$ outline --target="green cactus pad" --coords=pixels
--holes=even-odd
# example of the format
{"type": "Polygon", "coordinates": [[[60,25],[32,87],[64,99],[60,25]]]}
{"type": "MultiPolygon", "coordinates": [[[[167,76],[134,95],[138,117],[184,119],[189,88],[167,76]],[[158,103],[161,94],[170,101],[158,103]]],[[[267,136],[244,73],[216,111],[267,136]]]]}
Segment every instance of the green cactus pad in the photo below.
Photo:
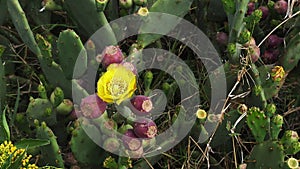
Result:
{"type": "Polygon", "coordinates": [[[5,46],[0,45],[0,89],[1,87],[0,94],[0,112],[2,112],[2,109],[4,105],[6,93],[6,88],[5,75],[4,66],[2,62],[2,55],[3,53],[5,48],[3,47],[5,46]]]}
{"type": "Polygon", "coordinates": [[[41,158],[40,162],[44,165],[50,165],[64,168],[64,162],[61,153],[61,151],[57,142],[56,137],[50,128],[48,127],[47,126],[45,122],[42,122],[40,126],[39,125],[37,126],[36,137],[39,139],[46,139],[50,141],[50,144],[45,146],[42,146],[41,149],[41,158]]]}
{"type": "Polygon", "coordinates": [[[104,40],[106,44],[117,44],[114,34],[109,25],[107,25],[108,22],[105,16],[104,12],[98,12],[97,9],[96,5],[95,0],[65,0],[64,2],[64,6],[66,10],[73,20],[79,25],[80,31],[83,30],[83,32],[85,32],[88,37],[94,34],[97,30],[101,28],[102,26],[106,25],[105,28],[103,28],[105,32],[100,36],[105,36],[101,39],[104,40]]]}
{"type": "Polygon", "coordinates": [[[249,161],[247,165],[247,169],[260,169],[258,168],[265,169],[279,169],[283,167],[284,163],[284,157],[283,146],[278,143],[279,142],[273,141],[267,141],[254,146],[254,147],[248,160],[247,158],[247,161],[249,161]]]}
{"type": "Polygon", "coordinates": [[[267,133],[268,128],[267,125],[268,121],[266,116],[263,111],[256,107],[253,107],[249,109],[247,116],[247,123],[251,131],[254,136],[255,140],[258,142],[263,142],[267,133]]]}
{"type": "Polygon", "coordinates": [[[87,55],[83,45],[80,39],[80,37],[72,30],[68,29],[60,33],[58,40],[58,51],[59,61],[64,74],[66,78],[70,80],[74,78],[78,78],[82,76],[85,72],[87,68],[87,55]]]}
{"type": "Polygon", "coordinates": [[[30,49],[33,52],[37,55],[41,55],[41,52],[34,38],[34,36],[31,30],[24,12],[18,0],[8,0],[7,3],[7,7],[12,20],[14,25],[18,32],[20,36],[23,41],[30,49]]]}
{"type": "Polygon", "coordinates": [[[71,145],[71,149],[76,159],[80,164],[85,165],[91,165],[97,168],[99,168],[102,164],[103,160],[105,159],[107,155],[104,150],[100,148],[97,144],[95,144],[93,140],[96,140],[101,141],[101,139],[99,135],[100,133],[99,129],[94,125],[88,123],[90,122],[85,119],[81,118],[77,120],[78,125],[72,133],[72,136],[70,144],[71,145]],[[93,133],[95,133],[95,138],[91,139],[86,133],[86,132],[93,133]]]}
{"type": "Polygon", "coordinates": [[[30,101],[30,102],[26,111],[27,117],[30,124],[33,125],[34,120],[36,119],[40,121],[44,121],[49,125],[51,126],[56,124],[57,122],[56,115],[54,111],[53,112],[53,107],[50,101],[47,99],[36,98],[36,99],[31,98],[30,101]]]}
{"type": "Polygon", "coordinates": [[[286,54],[282,56],[280,60],[280,64],[283,65],[284,68],[286,72],[289,72],[297,66],[300,59],[300,54],[299,56],[300,50],[300,34],[298,33],[291,39],[287,45],[286,54]]]}
{"type": "MultiPolygon", "coordinates": [[[[173,15],[180,17],[184,17],[189,11],[192,4],[193,0],[177,0],[179,1],[173,0],[168,0],[170,1],[162,0],[157,0],[152,6],[149,10],[151,12],[158,12],[165,13],[173,15]]],[[[152,35],[146,34],[139,34],[138,39],[138,45],[142,47],[143,48],[147,46],[155,41],[161,37],[161,35],[156,35],[150,34],[152,35]]],[[[151,33],[153,30],[157,30],[157,21],[161,20],[161,18],[151,18],[153,19],[149,19],[149,23],[143,25],[140,30],[141,33],[150,31],[151,33]]],[[[179,22],[177,19],[176,22],[173,18],[169,23],[165,23],[164,26],[165,26],[163,32],[159,32],[161,33],[165,33],[166,34],[176,26],[179,22]]],[[[168,19],[164,19],[165,22],[168,19]]]]}

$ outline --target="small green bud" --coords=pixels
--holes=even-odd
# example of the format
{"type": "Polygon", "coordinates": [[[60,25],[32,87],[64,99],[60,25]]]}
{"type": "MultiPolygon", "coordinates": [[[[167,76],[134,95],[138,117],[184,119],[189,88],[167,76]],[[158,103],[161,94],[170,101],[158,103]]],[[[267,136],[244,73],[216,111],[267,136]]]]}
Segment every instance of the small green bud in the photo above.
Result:
{"type": "Polygon", "coordinates": [[[62,89],[60,87],[56,87],[53,92],[52,92],[50,96],[50,100],[54,107],[56,107],[62,102],[64,98],[64,94],[62,89]]]}
{"type": "Polygon", "coordinates": [[[271,117],[275,114],[276,110],[276,105],[274,104],[268,104],[266,107],[266,115],[269,117],[271,117]]]}
{"type": "Polygon", "coordinates": [[[39,84],[38,87],[39,96],[43,99],[47,99],[48,97],[47,96],[47,92],[45,86],[44,86],[41,84],[39,84]]]}
{"type": "Polygon", "coordinates": [[[144,76],[144,84],[145,90],[149,90],[153,80],[153,73],[151,71],[147,71],[144,76]]]}
{"type": "Polygon", "coordinates": [[[251,37],[251,32],[247,30],[245,30],[241,32],[239,38],[238,37],[238,42],[242,44],[245,44],[250,41],[251,37]]]}
{"type": "Polygon", "coordinates": [[[228,51],[230,55],[234,55],[237,51],[236,44],[230,43],[229,43],[227,47],[227,51],[228,51]]]}

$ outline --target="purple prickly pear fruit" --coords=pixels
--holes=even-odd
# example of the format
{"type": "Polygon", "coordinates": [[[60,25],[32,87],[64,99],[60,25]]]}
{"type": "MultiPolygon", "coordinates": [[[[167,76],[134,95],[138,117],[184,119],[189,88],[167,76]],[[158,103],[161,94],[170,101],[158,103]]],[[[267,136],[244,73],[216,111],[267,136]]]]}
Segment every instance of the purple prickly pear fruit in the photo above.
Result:
{"type": "Polygon", "coordinates": [[[267,18],[269,14],[269,10],[268,7],[264,6],[260,6],[259,9],[260,10],[262,11],[262,18],[263,20],[267,18]]]}
{"type": "Polygon", "coordinates": [[[255,9],[255,3],[253,2],[249,2],[247,6],[248,6],[248,9],[246,14],[249,15],[253,14],[252,13],[255,9]]]}
{"type": "Polygon", "coordinates": [[[107,46],[102,53],[101,58],[102,56],[102,66],[104,67],[108,67],[110,64],[115,63],[120,63],[122,62],[124,58],[123,54],[121,50],[118,46],[107,46]]]}
{"type": "Polygon", "coordinates": [[[88,96],[83,99],[82,99],[80,107],[81,109],[82,114],[84,117],[92,119],[100,117],[105,111],[106,109],[107,103],[105,102],[101,99],[95,94],[88,96]]]}
{"type": "Polygon", "coordinates": [[[276,62],[278,59],[280,53],[279,50],[275,49],[277,50],[266,50],[262,56],[262,60],[267,64],[271,64],[276,62]]]}
{"type": "Polygon", "coordinates": [[[283,41],[283,38],[279,37],[278,36],[273,34],[274,35],[271,35],[267,38],[266,43],[267,48],[275,48],[279,46],[283,41]]]}
{"type": "Polygon", "coordinates": [[[280,0],[278,1],[274,4],[274,8],[277,13],[281,14],[285,14],[287,11],[288,7],[288,3],[284,0],[280,0]]]}
{"type": "Polygon", "coordinates": [[[138,96],[134,96],[130,101],[132,105],[133,106],[130,106],[132,111],[134,111],[132,112],[138,115],[148,115],[153,108],[153,105],[151,99],[149,97],[141,95],[136,95],[138,96]]]}
{"type": "Polygon", "coordinates": [[[124,145],[128,150],[135,151],[141,148],[142,146],[142,142],[135,134],[133,130],[134,129],[128,129],[122,137],[122,140],[124,145]]]}
{"type": "Polygon", "coordinates": [[[223,45],[227,45],[228,41],[228,35],[224,32],[217,32],[216,36],[216,40],[219,44],[223,45]]]}
{"type": "Polygon", "coordinates": [[[156,136],[157,132],[157,127],[156,125],[152,120],[148,119],[142,119],[138,120],[134,125],[134,129],[133,129],[135,134],[139,137],[142,138],[152,138],[156,136]]]}

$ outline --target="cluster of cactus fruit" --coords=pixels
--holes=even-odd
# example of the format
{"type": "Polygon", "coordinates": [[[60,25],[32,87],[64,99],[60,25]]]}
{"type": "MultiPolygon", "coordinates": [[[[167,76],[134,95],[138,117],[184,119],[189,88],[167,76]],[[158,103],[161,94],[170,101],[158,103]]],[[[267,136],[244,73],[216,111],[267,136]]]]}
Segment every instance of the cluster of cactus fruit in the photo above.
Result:
{"type": "MultiPolygon", "coordinates": [[[[29,54],[36,57],[42,72],[38,77],[37,96],[29,98],[25,113],[15,113],[13,126],[19,128],[21,134],[35,138],[21,141],[22,148],[38,158],[38,166],[48,165],[62,168],[69,167],[123,169],[148,167],[148,163],[154,163],[163,157],[155,156],[146,160],[139,160],[148,151],[157,146],[155,138],[160,132],[160,124],[154,121],[152,114],[159,101],[153,101],[150,95],[152,87],[160,85],[169,101],[176,96],[178,88],[177,82],[173,80],[157,79],[162,77],[147,70],[142,79],[137,80],[140,73],[136,65],[135,54],[150,45],[162,46],[161,35],[139,34],[133,44],[129,43],[128,58],[117,43],[113,25],[107,25],[109,21],[131,14],[147,16],[149,12],[161,12],[183,17],[191,11],[193,3],[202,8],[202,4],[191,0],[47,0],[34,0],[29,2],[25,0],[0,0],[0,26],[10,18],[20,37],[2,36],[7,30],[0,31],[0,110],[2,114],[0,118],[0,142],[11,139],[6,117],[6,111],[8,102],[6,81],[10,66],[8,57],[11,53],[9,42],[18,43],[21,39],[31,52],[29,54]],[[38,25],[43,25],[50,30],[51,16],[66,13],[76,29],[64,29],[57,36],[49,31],[36,31],[30,24],[32,19],[38,25]],[[96,42],[90,39],[82,43],[104,25],[106,46],[100,51],[96,47],[96,42]],[[90,73],[100,78],[95,82],[89,79],[90,73]],[[23,10],[26,5],[31,11],[23,10]]],[[[227,76],[227,86],[249,94],[240,98],[250,109],[245,108],[241,111],[232,106],[229,111],[221,115],[209,113],[199,108],[195,115],[198,119],[189,135],[196,138],[201,130],[209,137],[204,124],[221,122],[212,138],[210,146],[215,149],[229,142],[231,137],[228,127],[239,119],[240,113],[246,113],[246,120],[235,126],[236,132],[240,132],[243,124],[247,124],[256,142],[251,151],[241,166],[247,165],[247,169],[266,168],[298,168],[297,154],[300,150],[299,134],[292,130],[284,130],[284,117],[277,111],[272,98],[278,94],[290,72],[297,66],[300,59],[300,17],[290,18],[294,28],[288,31],[281,27],[263,39],[271,29],[265,24],[275,27],[293,12],[290,3],[284,0],[262,2],[243,0],[238,2],[231,0],[210,3],[222,3],[222,9],[213,13],[224,12],[228,19],[223,29],[215,35],[221,53],[226,55],[224,68],[227,76]],[[248,82],[242,84],[241,80],[248,82]]],[[[22,149],[21,156],[13,160],[12,164],[0,162],[0,168],[13,168],[15,163],[27,157],[24,168],[33,168],[37,166],[29,164],[29,159],[22,149]]],[[[176,109],[171,118],[176,120],[178,113],[176,109]]],[[[211,10],[215,7],[211,5],[203,5],[211,10]]],[[[294,10],[300,8],[295,5],[294,10]]],[[[175,110],[170,108],[170,112],[175,110]]]]}

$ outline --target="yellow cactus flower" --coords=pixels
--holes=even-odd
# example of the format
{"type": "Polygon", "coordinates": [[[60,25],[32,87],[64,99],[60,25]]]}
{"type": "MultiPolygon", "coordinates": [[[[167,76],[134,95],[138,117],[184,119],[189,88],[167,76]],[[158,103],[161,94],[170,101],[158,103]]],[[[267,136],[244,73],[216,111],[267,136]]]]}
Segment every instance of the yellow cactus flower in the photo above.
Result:
{"type": "Polygon", "coordinates": [[[197,118],[201,120],[205,119],[207,116],[207,112],[206,111],[202,109],[198,109],[196,113],[197,118]]]}
{"type": "Polygon", "coordinates": [[[276,67],[272,68],[272,74],[271,72],[272,79],[276,82],[280,82],[283,78],[285,76],[285,72],[283,67],[281,66],[274,66],[276,67]]]}
{"type": "Polygon", "coordinates": [[[133,94],[136,89],[136,77],[134,73],[132,71],[120,64],[112,64],[107,68],[107,72],[104,73],[100,78],[97,83],[97,93],[100,98],[104,101],[108,103],[115,103],[119,104],[126,99],[130,98],[133,94]]]}
{"type": "Polygon", "coordinates": [[[142,7],[138,10],[137,14],[138,12],[138,15],[143,16],[147,16],[149,13],[148,9],[146,7],[142,7]]]}

